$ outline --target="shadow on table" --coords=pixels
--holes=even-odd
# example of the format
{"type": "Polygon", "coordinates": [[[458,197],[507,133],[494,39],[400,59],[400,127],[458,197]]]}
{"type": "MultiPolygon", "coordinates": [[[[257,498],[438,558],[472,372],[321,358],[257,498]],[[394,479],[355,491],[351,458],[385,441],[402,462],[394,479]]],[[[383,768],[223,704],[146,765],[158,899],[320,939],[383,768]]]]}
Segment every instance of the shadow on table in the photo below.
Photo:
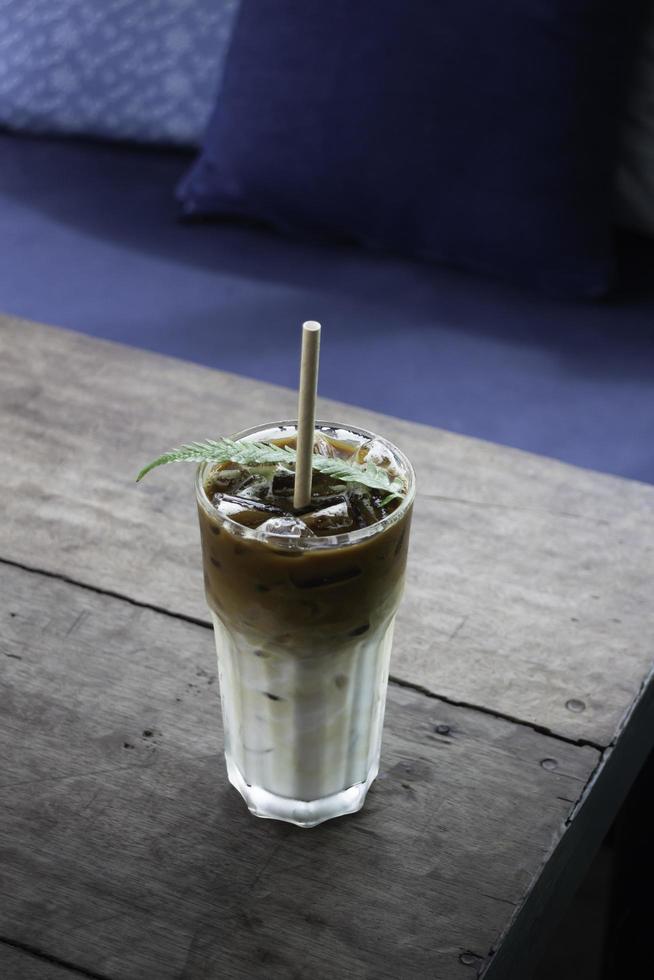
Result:
{"type": "Polygon", "coordinates": [[[654,877],[654,843],[652,837],[654,822],[654,752],[649,757],[623,805],[612,828],[551,941],[547,955],[534,974],[533,980],[633,980],[653,976],[650,943],[652,923],[652,881],[654,877]]]}

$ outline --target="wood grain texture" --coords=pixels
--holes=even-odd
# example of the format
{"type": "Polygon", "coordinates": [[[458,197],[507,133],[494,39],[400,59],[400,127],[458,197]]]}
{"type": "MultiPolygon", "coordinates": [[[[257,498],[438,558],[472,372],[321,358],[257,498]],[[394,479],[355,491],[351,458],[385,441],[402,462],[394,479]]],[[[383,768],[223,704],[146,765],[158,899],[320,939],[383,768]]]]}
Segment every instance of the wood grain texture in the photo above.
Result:
{"type": "MultiPolygon", "coordinates": [[[[654,488],[429,428],[322,401],[319,412],[378,430],[399,444],[415,460],[419,483],[407,594],[399,619],[392,669],[394,676],[454,701],[478,705],[571,738],[608,746],[634,699],[652,662],[654,555],[654,488]]],[[[206,620],[190,467],[169,467],[135,488],[133,477],[143,463],[162,450],[188,440],[233,431],[261,420],[292,416],[297,408],[294,392],[52,328],[4,318],[0,323],[0,446],[5,519],[0,530],[0,557],[57,573],[156,606],[206,620]]]]}
{"type": "Polygon", "coordinates": [[[0,934],[116,980],[204,980],[208,978],[365,980],[456,980],[474,976],[536,880],[598,761],[598,753],[470,709],[452,706],[396,685],[390,685],[381,774],[362,813],[307,831],[251,817],[225,777],[213,643],[210,630],[96,592],[1,564],[0,652],[3,712],[0,718],[0,867],[0,934]]]}
{"type": "Polygon", "coordinates": [[[0,940],[0,976],[5,980],[78,980],[89,975],[75,970],[6,944],[0,940]]]}

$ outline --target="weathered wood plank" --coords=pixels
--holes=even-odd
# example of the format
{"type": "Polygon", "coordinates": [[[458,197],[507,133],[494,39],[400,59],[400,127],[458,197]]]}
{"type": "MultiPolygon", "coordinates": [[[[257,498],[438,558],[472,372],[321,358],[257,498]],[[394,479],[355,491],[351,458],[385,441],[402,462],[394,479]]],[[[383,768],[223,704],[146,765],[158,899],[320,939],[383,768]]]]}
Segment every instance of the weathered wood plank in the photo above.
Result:
{"type": "Polygon", "coordinates": [[[483,713],[449,705],[396,685],[390,686],[381,775],[362,813],[306,831],[251,817],[225,777],[212,637],[209,630],[90,590],[0,564],[0,659],[2,667],[0,864],[4,879],[0,894],[0,933],[115,980],[204,980],[208,976],[255,978],[371,978],[466,978],[482,963],[530,889],[600,757],[594,749],[572,745],[483,713]]]}
{"type": "MultiPolygon", "coordinates": [[[[579,804],[568,818],[566,831],[556,843],[551,856],[536,879],[527,899],[517,911],[515,919],[509,926],[494,956],[487,961],[483,975],[486,980],[525,980],[550,940],[552,930],[566,910],[568,903],[586,872],[598,848],[609,830],[619,808],[651,751],[654,738],[654,677],[650,677],[614,742],[603,754],[602,759],[579,804]]],[[[643,949],[633,951],[633,963],[624,966],[624,977],[642,975],[637,966],[650,959],[643,949]]]]}
{"type": "MultiPolygon", "coordinates": [[[[382,431],[406,449],[418,465],[419,486],[407,596],[400,617],[392,670],[397,677],[455,701],[479,705],[571,738],[608,746],[652,662],[654,554],[654,488],[582,470],[542,458],[324,401],[320,411],[382,431]]],[[[0,557],[68,576],[164,608],[206,620],[189,468],[172,466],[136,489],[131,480],[142,463],[160,450],[189,439],[237,429],[256,420],[293,415],[294,392],[63,331],[5,318],[0,329],[0,445],[5,520],[0,531],[0,557]]]]}
{"type": "Polygon", "coordinates": [[[0,975],[6,980],[79,980],[88,975],[77,970],[73,970],[59,964],[6,944],[0,940],[0,975]]]}

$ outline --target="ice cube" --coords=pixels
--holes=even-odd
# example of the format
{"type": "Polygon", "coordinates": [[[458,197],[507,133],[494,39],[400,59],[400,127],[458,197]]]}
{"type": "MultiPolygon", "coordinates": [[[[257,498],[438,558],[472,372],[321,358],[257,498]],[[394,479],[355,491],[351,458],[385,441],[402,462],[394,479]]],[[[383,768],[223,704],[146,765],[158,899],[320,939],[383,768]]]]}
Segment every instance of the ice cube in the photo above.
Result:
{"type": "Polygon", "coordinates": [[[212,503],[219,513],[245,526],[254,528],[258,526],[270,516],[278,516],[282,514],[281,510],[256,500],[249,499],[227,494],[216,494],[212,499],[212,503]]]}
{"type": "Polygon", "coordinates": [[[281,467],[273,474],[272,483],[272,494],[275,496],[292,496],[294,492],[295,475],[291,470],[281,467]]]}
{"type": "Polygon", "coordinates": [[[353,528],[354,524],[352,514],[347,500],[344,496],[339,502],[317,511],[303,515],[303,520],[310,529],[318,534],[325,535],[345,533],[353,528]]]}
{"type": "Polygon", "coordinates": [[[333,458],[337,456],[337,452],[331,443],[320,433],[316,432],[314,437],[313,452],[320,455],[333,458]]]}
{"type": "Polygon", "coordinates": [[[230,492],[235,493],[249,476],[246,469],[238,465],[234,464],[224,468],[216,468],[210,472],[205,482],[205,491],[210,499],[217,493],[230,492]]]}
{"type": "Polygon", "coordinates": [[[305,522],[290,515],[270,518],[260,525],[259,530],[267,534],[289,538],[297,540],[306,537],[315,537],[313,531],[309,528],[305,522]]]}
{"type": "Polygon", "coordinates": [[[395,476],[399,474],[398,466],[391,451],[381,442],[375,439],[370,439],[360,445],[351,458],[351,462],[355,462],[361,464],[369,462],[374,464],[386,470],[391,476],[395,476]]]}
{"type": "Polygon", "coordinates": [[[272,505],[259,500],[244,496],[229,494],[223,494],[221,498],[223,502],[232,503],[238,505],[243,510],[254,510],[273,515],[282,515],[281,509],[272,505]]]}
{"type": "Polygon", "coordinates": [[[332,492],[327,495],[313,493],[310,506],[310,512],[314,513],[319,510],[321,511],[325,509],[339,504],[343,501],[345,489],[342,485],[337,492],[332,492]]]}
{"type": "Polygon", "coordinates": [[[251,527],[255,527],[266,519],[266,515],[254,510],[249,509],[245,504],[226,499],[219,494],[216,494],[212,501],[213,505],[222,516],[230,519],[244,526],[251,527]]]}
{"type": "Polygon", "coordinates": [[[352,434],[347,430],[329,427],[328,433],[323,431],[315,433],[327,439],[333,451],[333,455],[344,459],[348,459],[360,444],[360,440],[352,439],[352,434]]]}
{"type": "Polygon", "coordinates": [[[238,488],[238,496],[245,499],[250,500],[262,501],[268,496],[270,489],[270,481],[264,477],[256,477],[252,476],[238,488]]]}
{"type": "Polygon", "coordinates": [[[243,505],[228,499],[225,499],[222,494],[218,493],[212,497],[212,504],[220,514],[227,517],[231,517],[238,513],[242,512],[245,509],[243,505]]]}
{"type": "Polygon", "coordinates": [[[348,497],[355,521],[358,527],[365,527],[375,523],[379,520],[379,516],[375,508],[374,503],[368,491],[357,487],[350,490],[348,497]]]}

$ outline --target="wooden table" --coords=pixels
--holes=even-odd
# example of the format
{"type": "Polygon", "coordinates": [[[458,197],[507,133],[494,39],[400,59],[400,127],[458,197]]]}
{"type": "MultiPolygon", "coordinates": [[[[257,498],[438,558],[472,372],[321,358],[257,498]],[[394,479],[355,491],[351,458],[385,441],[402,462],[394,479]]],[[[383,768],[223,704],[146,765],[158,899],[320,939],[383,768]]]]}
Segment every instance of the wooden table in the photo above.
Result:
{"type": "Polygon", "coordinates": [[[293,392],[48,327],[0,319],[0,385],[3,518],[0,533],[2,704],[0,739],[2,767],[0,975],[7,978],[193,980],[251,978],[435,980],[526,978],[654,741],[652,718],[652,574],[654,570],[654,488],[325,401],[320,414],[382,431],[417,462],[419,484],[407,595],[397,629],[380,776],[362,813],[308,831],[252,817],[226,780],[213,644],[203,597],[191,469],[171,466],[137,487],[133,477],[145,460],[175,444],[294,414],[293,392]]]}

